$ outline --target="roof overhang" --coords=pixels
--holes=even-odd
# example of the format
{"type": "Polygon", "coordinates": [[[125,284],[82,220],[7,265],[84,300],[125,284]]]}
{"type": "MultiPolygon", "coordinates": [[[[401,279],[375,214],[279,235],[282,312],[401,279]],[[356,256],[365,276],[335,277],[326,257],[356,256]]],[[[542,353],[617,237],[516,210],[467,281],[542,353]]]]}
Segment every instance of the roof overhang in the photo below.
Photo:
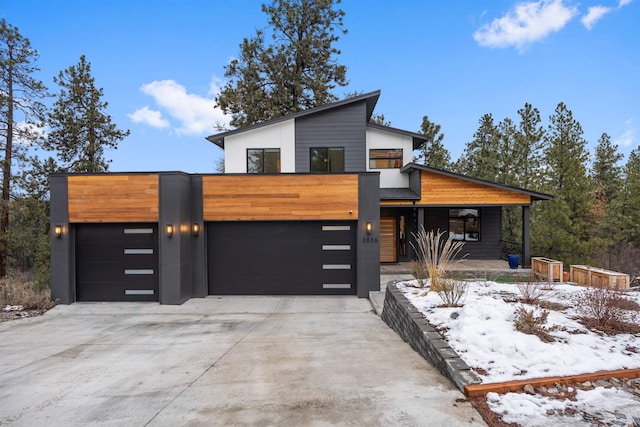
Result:
{"type": "Polygon", "coordinates": [[[529,195],[532,201],[541,200],[551,200],[555,197],[551,195],[537,192],[509,185],[501,184],[495,182],[468,176],[426,166],[414,163],[409,163],[400,170],[404,173],[409,173],[418,170],[422,170],[433,173],[464,180],[505,190],[519,193],[529,195]]]}
{"type": "Polygon", "coordinates": [[[306,116],[341,107],[359,102],[366,102],[366,121],[368,122],[372,114],[381,92],[377,90],[371,92],[312,108],[306,110],[246,126],[221,133],[208,136],[206,139],[224,150],[224,141],[226,137],[281,122],[306,116]]]}
{"type": "Polygon", "coordinates": [[[426,135],[421,134],[387,126],[368,122],[367,125],[368,128],[376,129],[392,133],[410,137],[412,138],[413,150],[419,149],[427,140],[426,135]]]}

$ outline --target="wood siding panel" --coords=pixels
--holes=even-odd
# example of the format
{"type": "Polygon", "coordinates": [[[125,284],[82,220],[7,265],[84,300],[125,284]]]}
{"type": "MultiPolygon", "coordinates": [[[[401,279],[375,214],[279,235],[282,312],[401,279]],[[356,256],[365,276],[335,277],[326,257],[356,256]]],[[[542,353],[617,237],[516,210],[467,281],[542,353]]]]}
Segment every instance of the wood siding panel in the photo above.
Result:
{"type": "Polygon", "coordinates": [[[397,225],[395,217],[384,217],[380,219],[380,262],[393,263],[397,262],[397,243],[396,233],[397,225]]]}
{"type": "Polygon", "coordinates": [[[296,173],[310,172],[310,148],[323,147],[344,147],[345,163],[345,172],[366,172],[366,164],[368,157],[366,150],[366,101],[350,105],[341,108],[307,116],[296,119],[295,131],[296,145],[296,173]]]}
{"type": "Polygon", "coordinates": [[[203,176],[203,212],[205,221],[268,220],[304,220],[319,219],[352,220],[358,219],[358,175],[316,174],[312,175],[216,176],[203,176]]]}
{"type": "Polygon", "coordinates": [[[518,205],[529,205],[531,201],[529,195],[524,194],[452,177],[445,176],[427,171],[421,171],[422,178],[421,199],[417,204],[440,205],[457,205],[461,206],[480,205],[507,205],[511,204],[518,205]]]}
{"type": "Polygon", "coordinates": [[[126,222],[158,222],[159,216],[158,196],[159,188],[159,179],[157,174],[134,174],[130,175],[112,175],[68,176],[68,197],[69,221],[73,223],[103,223],[126,222]]]}

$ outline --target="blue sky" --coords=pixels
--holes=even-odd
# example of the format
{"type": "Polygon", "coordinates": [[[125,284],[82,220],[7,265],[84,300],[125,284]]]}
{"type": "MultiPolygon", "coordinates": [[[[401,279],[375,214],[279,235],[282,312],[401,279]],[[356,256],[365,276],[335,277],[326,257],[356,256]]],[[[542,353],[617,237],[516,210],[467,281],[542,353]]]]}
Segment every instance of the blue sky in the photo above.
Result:
{"type": "MultiPolygon", "coordinates": [[[[546,125],[558,102],[565,102],[581,125],[591,149],[604,131],[609,134],[625,155],[640,144],[640,0],[547,0],[518,2],[506,0],[402,1],[378,3],[362,0],[346,0],[341,5],[348,34],[341,36],[339,61],[348,67],[349,86],[334,91],[341,98],[348,92],[382,90],[376,110],[398,128],[418,132],[424,114],[443,127],[444,142],[456,160],[477,129],[482,114],[492,113],[496,123],[508,116],[517,121],[517,110],[527,102],[538,108],[546,125]]],[[[266,17],[260,10],[261,1],[117,0],[72,1],[34,0],[0,0],[0,16],[17,27],[39,53],[39,78],[55,93],[58,89],[51,79],[60,71],[77,63],[83,53],[91,64],[97,87],[102,87],[110,116],[119,128],[132,131],[116,151],[108,151],[112,171],[152,171],[175,170],[205,173],[214,171],[216,159],[224,153],[203,138],[215,132],[213,124],[228,122],[228,118],[214,108],[213,98],[224,82],[224,65],[239,52],[240,42],[265,26],[266,17]]]]}

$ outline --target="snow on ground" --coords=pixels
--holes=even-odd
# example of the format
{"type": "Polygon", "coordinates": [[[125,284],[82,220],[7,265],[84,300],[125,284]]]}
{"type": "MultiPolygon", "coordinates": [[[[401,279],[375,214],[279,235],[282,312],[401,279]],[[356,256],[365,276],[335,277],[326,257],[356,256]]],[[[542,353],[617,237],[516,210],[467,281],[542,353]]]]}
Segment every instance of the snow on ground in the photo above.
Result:
{"type": "MultiPolygon", "coordinates": [[[[410,287],[417,282],[401,282],[398,287],[432,324],[439,328],[446,328],[445,335],[449,344],[471,368],[483,368],[480,374],[483,382],[488,383],[594,372],[601,370],[609,370],[629,368],[640,368],[640,343],[634,334],[622,334],[614,336],[602,336],[591,332],[572,317],[577,315],[572,306],[561,312],[550,310],[546,326],[556,341],[547,344],[536,336],[525,334],[516,330],[514,323],[516,309],[521,305],[529,309],[534,306],[504,301],[521,297],[517,285],[492,282],[469,282],[468,291],[463,307],[451,308],[437,307],[443,304],[437,293],[430,292],[423,296],[423,290],[410,287]]],[[[545,300],[569,305],[573,295],[585,289],[577,286],[556,284],[550,295],[545,300]]],[[[640,303],[640,295],[636,292],[630,294],[636,302],[640,303]]],[[[536,307],[538,314],[543,310],[536,307]]]]}
{"type": "MultiPolygon", "coordinates": [[[[437,293],[415,288],[417,281],[399,282],[398,287],[421,313],[444,334],[449,344],[470,367],[480,369],[478,373],[484,383],[589,373],[597,371],[640,367],[640,341],[634,334],[605,335],[592,332],[577,321],[578,314],[572,305],[576,294],[585,288],[564,284],[556,284],[544,300],[564,304],[566,308],[560,311],[549,310],[546,326],[556,341],[547,343],[535,336],[517,331],[514,324],[515,314],[518,307],[534,308],[538,314],[543,310],[514,301],[522,296],[517,285],[480,281],[469,281],[468,291],[463,307],[450,308],[440,307],[443,303],[437,293]]],[[[504,422],[516,422],[523,426],[595,425],[587,419],[592,413],[599,420],[610,418],[611,423],[606,425],[626,425],[634,417],[640,417],[640,400],[624,389],[597,387],[592,390],[577,390],[576,401],[555,399],[538,394],[530,395],[525,393],[487,394],[487,401],[492,411],[501,414],[504,422]],[[562,416],[549,416],[562,413],[562,416]]],[[[629,298],[640,304],[640,292],[629,292],[629,298]]]]}
{"type": "Polygon", "coordinates": [[[598,387],[592,390],[577,390],[576,401],[566,400],[559,400],[539,395],[531,395],[524,393],[508,393],[502,396],[492,392],[487,394],[487,401],[491,410],[502,415],[505,422],[512,423],[518,423],[524,427],[565,426],[591,425],[590,419],[585,419],[585,413],[592,414],[594,418],[607,422],[606,418],[620,420],[620,425],[626,426],[630,420],[626,415],[634,416],[640,416],[640,404],[634,396],[626,391],[617,389],[598,387]],[[560,417],[549,417],[550,412],[566,414],[560,417]],[[566,415],[569,408],[574,415],[566,415]]]}

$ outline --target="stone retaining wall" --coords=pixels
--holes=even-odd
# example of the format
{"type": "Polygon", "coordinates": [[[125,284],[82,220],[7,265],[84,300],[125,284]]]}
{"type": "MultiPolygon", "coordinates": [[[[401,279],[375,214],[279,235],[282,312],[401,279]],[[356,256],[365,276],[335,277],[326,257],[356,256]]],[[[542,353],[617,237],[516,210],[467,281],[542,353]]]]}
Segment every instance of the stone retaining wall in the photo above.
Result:
{"type": "Polygon", "coordinates": [[[424,317],[397,288],[394,282],[387,284],[383,312],[381,318],[395,331],[416,351],[453,382],[464,393],[464,386],[482,382],[471,369],[448,344],[436,330],[430,326],[424,317]]]}

